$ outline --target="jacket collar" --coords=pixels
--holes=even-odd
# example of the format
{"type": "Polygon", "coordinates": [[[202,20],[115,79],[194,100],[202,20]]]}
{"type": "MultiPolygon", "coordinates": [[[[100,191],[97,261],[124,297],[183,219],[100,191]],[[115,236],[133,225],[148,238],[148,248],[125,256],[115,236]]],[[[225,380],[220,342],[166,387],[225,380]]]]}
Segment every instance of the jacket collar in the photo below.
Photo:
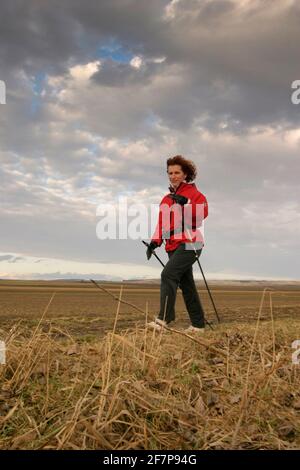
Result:
{"type": "Polygon", "coordinates": [[[180,193],[182,189],[188,186],[188,187],[193,186],[194,186],[194,183],[187,183],[184,182],[180,183],[180,184],[176,190],[170,185],[169,188],[170,193],[172,194],[176,194],[180,193]]]}

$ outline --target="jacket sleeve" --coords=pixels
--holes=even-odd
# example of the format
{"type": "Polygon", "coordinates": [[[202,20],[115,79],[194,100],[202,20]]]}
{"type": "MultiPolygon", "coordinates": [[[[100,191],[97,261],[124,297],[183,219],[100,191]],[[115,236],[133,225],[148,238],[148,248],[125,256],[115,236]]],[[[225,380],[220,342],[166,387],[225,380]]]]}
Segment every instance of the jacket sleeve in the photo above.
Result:
{"type": "Polygon", "coordinates": [[[208,215],[208,203],[206,198],[203,194],[199,192],[199,195],[197,199],[197,203],[201,206],[202,206],[203,218],[204,220],[208,215]]]}
{"type": "Polygon", "coordinates": [[[162,246],[160,245],[163,243],[162,234],[162,211],[161,209],[162,201],[159,208],[159,212],[158,221],[155,230],[152,236],[151,241],[157,243],[158,246],[162,246]]]}
{"type": "Polygon", "coordinates": [[[163,242],[163,231],[165,228],[166,221],[166,217],[168,217],[168,212],[166,213],[165,211],[168,205],[166,203],[166,199],[167,198],[163,197],[159,205],[159,210],[158,219],[155,230],[152,236],[151,241],[157,243],[158,246],[161,246],[163,242]]]}
{"type": "Polygon", "coordinates": [[[206,198],[201,192],[197,191],[197,193],[191,199],[189,203],[185,206],[185,210],[184,214],[185,222],[186,224],[194,229],[201,226],[203,221],[208,215],[208,204],[206,198]]]}

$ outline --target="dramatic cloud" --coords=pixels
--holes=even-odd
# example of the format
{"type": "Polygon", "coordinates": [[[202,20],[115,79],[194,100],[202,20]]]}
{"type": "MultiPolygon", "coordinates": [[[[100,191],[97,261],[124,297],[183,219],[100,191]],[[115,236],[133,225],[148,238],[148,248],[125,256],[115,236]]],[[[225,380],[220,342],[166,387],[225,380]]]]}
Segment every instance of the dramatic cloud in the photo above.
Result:
{"type": "Polygon", "coordinates": [[[198,186],[208,197],[210,212],[205,228],[206,242],[203,258],[205,268],[210,276],[299,278],[299,270],[294,261],[299,245],[300,226],[299,195],[300,106],[291,103],[291,83],[299,77],[300,4],[292,0],[189,0],[162,0],[90,1],[86,3],[74,0],[36,2],[36,0],[4,2],[1,6],[2,25],[0,33],[0,79],[6,83],[6,105],[0,105],[0,122],[1,276],[63,276],[97,272],[93,268],[85,269],[90,263],[102,263],[111,267],[110,276],[122,277],[127,263],[141,276],[147,276],[151,269],[158,275],[157,260],[145,261],[144,247],[139,240],[101,240],[96,239],[97,211],[98,204],[116,204],[121,196],[145,204],[158,204],[168,185],[165,170],[165,158],[180,153],[194,160],[199,168],[198,186]],[[44,259],[61,260],[50,268],[44,259]],[[75,270],[67,264],[78,263],[75,270]]]}

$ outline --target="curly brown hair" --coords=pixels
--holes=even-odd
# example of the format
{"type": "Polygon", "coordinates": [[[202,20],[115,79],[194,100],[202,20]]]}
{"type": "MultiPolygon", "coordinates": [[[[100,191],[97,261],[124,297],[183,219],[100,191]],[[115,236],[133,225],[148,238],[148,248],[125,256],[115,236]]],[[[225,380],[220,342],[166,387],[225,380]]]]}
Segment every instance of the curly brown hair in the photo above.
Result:
{"type": "Polygon", "coordinates": [[[168,172],[168,167],[172,165],[180,165],[183,172],[187,175],[186,178],[186,182],[190,182],[195,180],[197,174],[197,170],[195,164],[190,160],[185,159],[184,157],[180,155],[176,155],[176,156],[168,158],[167,161],[167,170],[168,172]]]}

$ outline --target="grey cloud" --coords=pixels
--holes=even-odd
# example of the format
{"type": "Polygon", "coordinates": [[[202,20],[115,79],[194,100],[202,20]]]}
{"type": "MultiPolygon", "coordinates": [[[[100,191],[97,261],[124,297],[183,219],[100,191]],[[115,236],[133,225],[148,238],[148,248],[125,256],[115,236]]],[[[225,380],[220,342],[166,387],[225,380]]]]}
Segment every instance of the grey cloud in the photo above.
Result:
{"type": "Polygon", "coordinates": [[[38,72],[46,70],[52,73],[64,73],[71,62],[79,62],[106,40],[112,37],[119,37],[126,42],[127,46],[137,50],[141,48],[143,35],[158,34],[164,6],[169,2],[162,0],[130,0],[122,3],[117,0],[106,0],[99,2],[95,0],[91,0],[84,5],[78,0],[66,0],[62,2],[55,0],[39,3],[34,0],[16,0],[9,2],[4,2],[1,6],[1,15],[5,20],[1,28],[0,39],[2,46],[0,50],[0,60],[8,66],[15,68],[21,67],[30,72],[38,72]],[[140,45],[135,44],[137,39],[140,45]]]}
{"type": "MultiPolygon", "coordinates": [[[[3,30],[3,42],[7,47],[2,51],[10,51],[9,55],[32,74],[35,68],[61,74],[74,62],[84,63],[92,58],[87,52],[96,48],[113,36],[133,53],[142,53],[146,59],[160,55],[168,57],[165,64],[148,64],[144,70],[134,71],[127,65],[104,61],[104,66],[94,78],[102,86],[123,87],[129,83],[136,83],[135,97],[142,108],[145,104],[141,89],[145,79],[156,76],[173,74],[172,65],[179,65],[178,74],[185,79],[175,85],[170,82],[168,88],[162,89],[159,85],[153,86],[146,105],[151,106],[150,95],[153,100],[154,111],[171,127],[188,127],[196,116],[206,113],[209,117],[206,124],[212,128],[221,119],[227,119],[233,130],[246,129],[255,122],[263,124],[283,121],[297,126],[299,122],[299,110],[290,103],[290,83],[298,77],[298,55],[300,7],[296,2],[285,6],[279,1],[253,2],[246,8],[240,7],[237,2],[219,1],[195,2],[179,2],[174,5],[175,16],[172,20],[164,21],[164,9],[168,2],[129,1],[125,4],[115,1],[101,3],[92,1],[86,4],[76,1],[55,2],[39,4],[33,2],[20,2],[9,7],[5,4],[3,13],[7,25],[14,24],[14,35],[9,33],[8,26],[3,30]],[[22,24],[16,23],[17,12],[22,13],[22,24]],[[86,47],[78,47],[81,40],[86,47]]],[[[139,124],[146,116],[125,99],[123,115],[126,119],[114,122],[119,132],[128,120],[139,124]]],[[[102,132],[109,132],[108,127],[102,126],[102,132]]],[[[117,106],[111,96],[110,106],[117,106]]],[[[127,133],[132,133],[132,127],[127,127],[127,133]]]]}
{"type": "Polygon", "coordinates": [[[24,257],[9,255],[1,255],[0,258],[0,262],[8,261],[10,263],[15,263],[20,262],[25,260],[25,258],[24,257]]]}
{"type": "Polygon", "coordinates": [[[14,257],[10,262],[12,263],[16,263],[20,262],[25,261],[25,258],[21,256],[16,256],[18,257],[14,257]]]}
{"type": "Polygon", "coordinates": [[[0,258],[0,262],[7,261],[8,261],[14,258],[14,256],[12,255],[1,255],[0,258]]]}
{"type": "MultiPolygon", "coordinates": [[[[104,60],[103,67],[90,81],[91,94],[82,89],[82,97],[73,95],[71,103],[64,103],[65,110],[76,115],[81,109],[80,121],[92,131],[108,137],[116,136],[134,139],[152,135],[158,139],[160,133],[153,130],[148,120],[152,113],[162,125],[177,130],[188,130],[195,121],[200,120],[203,126],[217,133],[222,122],[234,133],[246,133],[249,126],[282,124],[287,127],[299,126],[299,108],[290,102],[292,80],[298,78],[299,8],[296,2],[285,7],[279,2],[252,2],[248,9],[238,8],[234,2],[188,2],[177,2],[174,7],[176,14],[172,21],[165,21],[163,15],[167,2],[160,1],[150,2],[91,2],[87,4],[66,1],[61,4],[54,2],[38,5],[34,2],[27,2],[12,3],[10,7],[5,4],[3,14],[8,25],[15,21],[14,9],[22,13],[22,24],[12,40],[7,25],[3,32],[3,55],[12,48],[10,56],[19,58],[18,47],[23,58],[17,62],[19,69],[23,67],[28,76],[35,75],[35,69],[67,77],[67,69],[74,63],[85,63],[96,58],[89,55],[113,36],[134,53],[141,53],[147,64],[139,70],[133,70],[130,65],[104,60]],[[167,60],[162,64],[150,63],[149,59],[164,55],[167,60]],[[86,46],[79,48],[80,38],[86,46]],[[61,43],[59,49],[56,43],[57,37],[61,43]]],[[[44,152],[66,171],[69,165],[83,165],[72,156],[73,139],[67,138],[59,144],[53,138],[47,122],[59,119],[51,115],[48,106],[56,101],[48,96],[41,98],[43,104],[32,117],[29,112],[34,91],[24,88],[21,77],[11,73],[12,83],[8,80],[9,103],[6,107],[6,121],[2,122],[1,140],[7,148],[30,153],[37,158],[44,152]],[[14,88],[22,91],[14,94],[14,88]]],[[[63,132],[68,138],[76,124],[75,120],[70,125],[64,123],[63,132]]],[[[11,70],[8,61],[2,70],[11,70]]]]}
{"type": "Polygon", "coordinates": [[[10,2],[3,2],[1,5],[1,15],[4,20],[1,30],[0,37],[0,42],[2,46],[0,49],[0,59],[3,64],[14,69],[24,68],[27,71],[35,73],[45,69],[62,73],[65,68],[64,62],[80,48],[76,43],[76,33],[78,29],[75,22],[65,12],[65,8],[63,4],[56,1],[39,4],[35,1],[14,0],[10,2]]]}
{"type": "Polygon", "coordinates": [[[91,77],[91,80],[95,81],[98,85],[112,87],[135,86],[142,87],[140,86],[145,86],[150,83],[151,79],[161,72],[164,66],[164,63],[145,63],[140,66],[140,68],[136,68],[128,64],[117,63],[110,59],[101,62],[100,70],[91,77]]]}

